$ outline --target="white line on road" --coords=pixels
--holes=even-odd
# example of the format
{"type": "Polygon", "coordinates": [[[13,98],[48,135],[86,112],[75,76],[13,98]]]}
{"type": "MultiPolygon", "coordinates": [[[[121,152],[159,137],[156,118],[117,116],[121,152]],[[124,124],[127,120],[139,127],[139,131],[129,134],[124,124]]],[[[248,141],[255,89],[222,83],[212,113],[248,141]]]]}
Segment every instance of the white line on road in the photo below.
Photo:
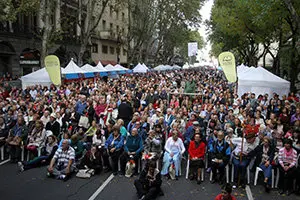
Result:
{"type": "Polygon", "coordinates": [[[88,200],[94,200],[103,190],[114,177],[114,176],[112,173],[105,181],[95,192],[88,200]]]}
{"type": "Polygon", "coordinates": [[[249,185],[246,185],[246,192],[248,199],[249,200],[254,200],[253,196],[252,195],[251,189],[250,189],[249,185]]]}
{"type": "Polygon", "coordinates": [[[0,166],[10,161],[10,159],[9,159],[2,161],[0,164],[0,166]]]}

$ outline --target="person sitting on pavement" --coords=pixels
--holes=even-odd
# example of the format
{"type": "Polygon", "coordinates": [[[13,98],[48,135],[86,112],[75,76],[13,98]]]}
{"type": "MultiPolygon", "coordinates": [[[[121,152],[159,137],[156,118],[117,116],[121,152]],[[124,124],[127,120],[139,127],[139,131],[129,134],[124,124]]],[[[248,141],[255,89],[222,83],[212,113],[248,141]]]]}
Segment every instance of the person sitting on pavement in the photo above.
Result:
{"type": "Polygon", "coordinates": [[[223,131],[219,131],[217,135],[217,140],[212,143],[212,145],[210,145],[210,151],[212,159],[211,167],[212,171],[212,183],[214,183],[218,181],[220,181],[221,185],[224,181],[224,174],[225,168],[228,163],[230,158],[231,150],[229,144],[225,141],[224,137],[224,133],[223,131]],[[219,172],[219,177],[217,180],[217,169],[219,172]]]}
{"type": "Polygon", "coordinates": [[[201,170],[204,170],[204,165],[205,151],[206,145],[202,140],[202,136],[200,133],[196,133],[194,137],[194,140],[190,142],[189,148],[188,150],[190,162],[190,171],[189,176],[190,174],[190,180],[193,180],[196,176],[197,178],[197,184],[200,184],[201,182],[201,170]]]}
{"type": "Polygon", "coordinates": [[[100,151],[97,147],[96,145],[93,145],[90,150],[86,152],[83,158],[80,163],[78,168],[81,169],[94,169],[96,174],[100,173],[102,170],[101,152],[100,151]]]}
{"type": "Polygon", "coordinates": [[[21,160],[21,153],[22,149],[21,148],[25,141],[27,140],[28,132],[27,126],[25,125],[24,118],[22,117],[18,117],[17,122],[13,128],[11,129],[8,137],[6,141],[6,142],[9,146],[10,156],[11,162],[16,162],[21,160]]]}
{"type": "Polygon", "coordinates": [[[141,200],[152,200],[156,198],[158,196],[163,196],[163,193],[161,189],[162,182],[160,172],[158,168],[157,170],[156,164],[154,161],[150,161],[145,167],[142,171],[138,179],[134,181],[134,184],[137,191],[138,198],[141,200]]]}
{"type": "Polygon", "coordinates": [[[280,183],[279,187],[280,189],[278,193],[283,194],[285,191],[288,196],[292,193],[293,184],[296,173],[297,154],[296,150],[292,148],[293,141],[292,140],[288,138],[285,142],[284,147],[279,150],[278,163],[279,161],[279,172],[280,170],[279,179],[279,183],[280,183]]]}
{"type": "Polygon", "coordinates": [[[231,196],[232,191],[232,187],[231,184],[227,184],[229,183],[225,184],[222,188],[222,193],[216,196],[214,200],[236,200],[236,199],[232,194],[231,196]]]}
{"type": "Polygon", "coordinates": [[[171,164],[174,164],[175,170],[175,175],[177,180],[178,180],[179,172],[179,167],[181,167],[181,161],[182,155],[185,151],[186,150],[182,141],[178,136],[177,134],[173,134],[173,136],[167,139],[165,146],[165,151],[163,159],[163,165],[161,173],[163,175],[168,175],[169,173],[169,168],[171,164]]]}
{"type": "Polygon", "coordinates": [[[138,162],[141,156],[141,153],[143,149],[143,142],[142,138],[138,135],[138,131],[137,128],[133,128],[132,131],[131,135],[127,137],[126,143],[124,147],[124,152],[121,156],[120,158],[121,170],[121,175],[124,175],[127,161],[130,159],[130,155],[131,157],[132,155],[135,162],[135,174],[137,174],[138,170],[138,162]]]}
{"type": "Polygon", "coordinates": [[[49,177],[53,177],[66,181],[74,170],[75,166],[75,153],[74,149],[70,146],[68,140],[64,140],[62,144],[62,147],[57,150],[54,155],[52,159],[48,168],[48,172],[47,175],[49,177]]]}
{"type": "Polygon", "coordinates": [[[55,138],[54,134],[53,136],[51,131],[50,130],[47,134],[47,140],[45,148],[45,150],[43,151],[41,156],[37,157],[32,160],[25,162],[27,161],[22,162],[18,162],[19,169],[21,172],[29,169],[34,168],[45,165],[49,165],[49,164],[55,153],[58,148],[56,136],[55,138]]]}
{"type": "Polygon", "coordinates": [[[82,141],[78,139],[78,137],[76,134],[71,136],[71,141],[70,146],[74,149],[75,153],[75,158],[76,160],[82,157],[84,155],[82,155],[84,150],[84,146],[82,141]]]}
{"type": "Polygon", "coordinates": [[[117,175],[118,169],[118,161],[121,154],[123,150],[124,142],[124,138],[120,133],[120,129],[119,127],[115,125],[112,129],[112,133],[110,135],[107,139],[105,143],[103,155],[103,159],[105,167],[107,167],[105,171],[107,172],[111,170],[112,170],[113,174],[116,175],[117,175]],[[111,166],[109,163],[109,156],[111,159],[111,166]]]}

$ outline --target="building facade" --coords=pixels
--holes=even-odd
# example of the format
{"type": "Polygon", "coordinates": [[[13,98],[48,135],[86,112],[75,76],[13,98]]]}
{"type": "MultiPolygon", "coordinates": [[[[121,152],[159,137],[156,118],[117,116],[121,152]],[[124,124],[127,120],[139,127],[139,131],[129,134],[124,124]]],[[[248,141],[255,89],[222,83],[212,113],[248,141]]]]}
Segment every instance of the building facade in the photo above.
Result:
{"type": "MultiPolygon", "coordinates": [[[[41,27],[43,27],[43,22],[39,13],[26,16],[19,14],[15,22],[0,22],[0,77],[8,73],[14,76],[19,76],[27,74],[40,68],[41,66],[40,54],[42,46],[41,35],[41,27]]],[[[91,39],[91,44],[89,44],[87,52],[89,63],[98,63],[100,60],[104,65],[118,63],[127,64],[126,37],[128,22],[128,10],[124,8],[117,10],[108,5],[91,39]]],[[[79,39],[80,33],[80,29],[77,24],[78,16],[79,0],[60,0],[55,6],[53,14],[51,17],[51,25],[55,33],[59,33],[56,40],[49,45],[48,54],[53,54],[58,56],[63,68],[73,57],[76,62],[81,48],[79,39]]]]}

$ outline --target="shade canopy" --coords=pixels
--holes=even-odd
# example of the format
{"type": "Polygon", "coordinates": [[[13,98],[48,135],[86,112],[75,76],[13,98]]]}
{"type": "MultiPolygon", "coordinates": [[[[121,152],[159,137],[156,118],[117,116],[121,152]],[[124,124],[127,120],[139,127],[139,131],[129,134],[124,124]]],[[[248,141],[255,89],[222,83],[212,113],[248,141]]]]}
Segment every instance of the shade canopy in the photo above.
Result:
{"type": "Polygon", "coordinates": [[[280,96],[287,95],[290,91],[290,82],[279,77],[265,69],[261,67],[246,67],[242,66],[246,69],[241,69],[237,70],[238,72],[238,95],[240,96],[248,92],[254,93],[257,95],[262,94],[268,94],[269,96],[273,96],[273,93],[277,93],[280,96]]]}
{"type": "Polygon", "coordinates": [[[147,73],[149,71],[148,66],[147,68],[145,64],[143,64],[137,63],[139,64],[135,66],[137,67],[133,68],[133,72],[136,73],[147,73]]]}

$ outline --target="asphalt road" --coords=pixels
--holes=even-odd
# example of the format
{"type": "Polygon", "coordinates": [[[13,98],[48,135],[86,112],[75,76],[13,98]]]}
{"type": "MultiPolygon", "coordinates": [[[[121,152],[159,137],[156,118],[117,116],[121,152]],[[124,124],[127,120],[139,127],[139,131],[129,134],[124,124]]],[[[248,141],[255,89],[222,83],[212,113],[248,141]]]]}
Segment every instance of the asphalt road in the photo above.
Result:
{"type": "MultiPolygon", "coordinates": [[[[46,167],[43,167],[29,170],[21,173],[19,172],[16,164],[7,163],[0,166],[0,199],[3,200],[41,200],[88,200],[110,175],[109,173],[102,173],[93,177],[90,179],[81,179],[73,177],[66,182],[58,180],[50,179],[46,177],[46,167]]],[[[157,199],[160,200],[213,200],[214,198],[221,190],[219,184],[210,184],[208,180],[208,174],[206,174],[205,180],[201,185],[197,185],[195,181],[193,182],[186,180],[182,175],[178,181],[174,180],[168,180],[163,177],[163,184],[162,188],[165,195],[157,199]]],[[[116,176],[106,186],[103,190],[95,199],[98,200],[137,200],[137,198],[133,182],[137,177],[128,178],[116,176]]],[[[300,200],[300,197],[293,194],[289,197],[279,196],[276,190],[272,191],[270,194],[266,194],[262,185],[255,186],[250,186],[254,199],[259,200],[275,200],[279,199],[290,200],[300,200]]],[[[239,200],[247,200],[246,190],[241,189],[234,189],[233,193],[237,198],[239,200]]]]}

